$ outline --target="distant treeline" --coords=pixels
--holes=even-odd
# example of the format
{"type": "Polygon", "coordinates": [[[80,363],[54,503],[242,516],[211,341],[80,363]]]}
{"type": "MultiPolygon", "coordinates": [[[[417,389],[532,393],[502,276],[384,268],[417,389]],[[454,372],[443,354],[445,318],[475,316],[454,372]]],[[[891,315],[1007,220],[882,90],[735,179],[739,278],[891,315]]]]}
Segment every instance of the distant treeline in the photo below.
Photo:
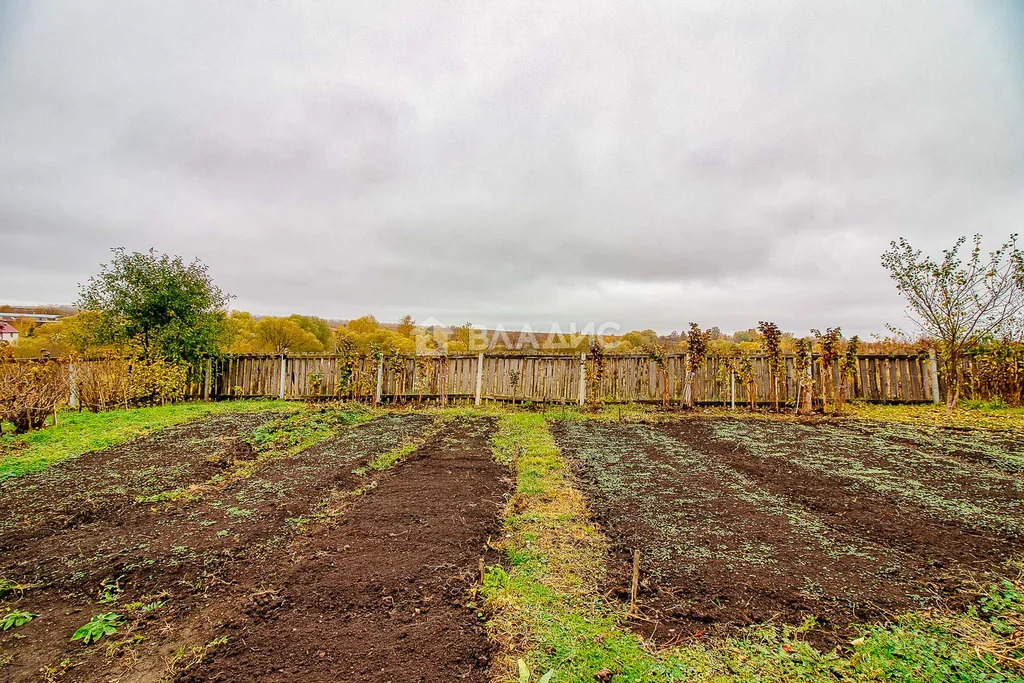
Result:
{"type": "MultiPolygon", "coordinates": [[[[469,323],[454,327],[420,327],[410,315],[395,323],[381,323],[371,314],[344,322],[305,315],[259,316],[243,311],[232,311],[224,314],[214,353],[229,354],[266,353],[322,353],[353,352],[357,354],[390,353],[414,353],[422,350],[422,337],[427,336],[431,352],[441,346],[450,354],[484,351],[515,354],[546,353],[569,354],[587,351],[596,341],[614,353],[644,353],[657,348],[666,353],[686,352],[690,336],[686,331],[660,335],[651,329],[595,336],[544,330],[514,330],[478,328],[469,323]]],[[[48,307],[44,310],[67,316],[57,322],[39,323],[29,320],[18,321],[17,326],[21,334],[19,342],[11,351],[16,358],[104,355],[119,350],[95,331],[99,314],[87,311],[68,315],[63,307],[48,307]]],[[[762,350],[764,339],[756,328],[727,333],[712,327],[704,332],[711,350],[720,354],[730,351],[755,352],[762,350]]],[[[886,337],[858,343],[862,353],[904,353],[927,352],[927,341],[886,337]]],[[[790,353],[797,351],[799,337],[789,332],[783,332],[780,341],[783,352],[790,353]]],[[[43,313],[43,308],[20,307],[27,309],[10,312],[43,313]]]]}

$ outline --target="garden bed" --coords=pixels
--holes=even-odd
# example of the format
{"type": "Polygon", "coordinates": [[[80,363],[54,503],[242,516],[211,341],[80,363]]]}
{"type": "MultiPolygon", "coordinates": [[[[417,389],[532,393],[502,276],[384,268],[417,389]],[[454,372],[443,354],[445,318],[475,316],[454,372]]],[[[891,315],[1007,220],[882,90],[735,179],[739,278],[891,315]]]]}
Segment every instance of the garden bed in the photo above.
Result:
{"type": "Polygon", "coordinates": [[[1004,437],[933,431],[926,434],[857,421],[810,424],[782,420],[713,418],[669,420],[654,424],[569,420],[554,427],[557,443],[573,462],[593,512],[613,544],[608,586],[622,600],[629,601],[632,551],[641,551],[639,604],[631,627],[661,645],[732,634],[757,623],[810,627],[809,637],[822,644],[839,644],[853,635],[852,626],[938,605],[961,607],[981,581],[993,580],[1008,572],[1006,563],[1024,552],[1024,482],[1012,472],[1022,447],[1004,437]]]}
{"type": "MultiPolygon", "coordinates": [[[[4,659],[3,677],[9,680],[38,680],[41,674],[56,678],[64,674],[75,680],[158,677],[180,665],[178,651],[191,652],[196,638],[205,639],[212,625],[197,619],[208,606],[259,591],[273,573],[290,563],[286,548],[309,527],[325,522],[352,491],[372,485],[375,462],[391,462],[410,451],[432,426],[434,417],[423,414],[387,414],[365,422],[317,433],[318,443],[299,440],[299,448],[255,452],[249,444],[261,419],[235,414],[166,431],[162,434],[70,460],[39,473],[7,481],[2,503],[6,514],[0,576],[15,586],[0,602],[0,611],[21,610],[40,615],[29,623],[0,634],[0,654],[4,659]],[[119,632],[88,648],[69,639],[76,629],[97,614],[120,614],[119,632]]],[[[304,425],[281,422],[280,427],[304,434],[304,425]]]]}

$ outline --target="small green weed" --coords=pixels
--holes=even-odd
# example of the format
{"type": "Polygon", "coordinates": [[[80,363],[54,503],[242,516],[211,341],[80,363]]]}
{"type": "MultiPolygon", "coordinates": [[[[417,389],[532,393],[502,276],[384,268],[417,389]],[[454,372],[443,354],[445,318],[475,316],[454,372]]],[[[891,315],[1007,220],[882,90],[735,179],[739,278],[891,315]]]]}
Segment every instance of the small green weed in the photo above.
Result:
{"type": "Polygon", "coordinates": [[[136,502],[143,503],[178,502],[192,502],[200,499],[197,487],[192,486],[163,492],[147,496],[136,496],[136,502]]]}
{"type": "Polygon", "coordinates": [[[182,646],[166,661],[165,676],[160,680],[175,680],[183,674],[202,663],[210,650],[224,646],[228,641],[227,636],[220,636],[201,646],[194,645],[188,647],[182,646]]]}
{"type": "MultiPolygon", "coordinates": [[[[532,674],[529,667],[523,659],[518,659],[519,683],[532,683],[532,674]]],[[[549,683],[549,682],[554,674],[554,670],[550,670],[537,680],[537,683],[549,683]]]]}
{"type": "Polygon", "coordinates": [[[0,629],[5,631],[22,626],[40,615],[30,612],[17,610],[9,613],[0,620],[0,629]]]}
{"type": "Polygon", "coordinates": [[[61,680],[68,671],[83,663],[80,661],[76,661],[69,657],[65,657],[60,663],[54,666],[46,666],[39,670],[42,675],[42,680],[48,683],[56,683],[61,680]]]}
{"type": "Polygon", "coordinates": [[[120,576],[114,579],[104,579],[101,583],[101,587],[99,590],[99,600],[103,603],[110,603],[115,602],[120,598],[121,589],[119,582],[124,576],[120,576]]]}
{"type": "Polygon", "coordinates": [[[994,586],[984,595],[980,598],[979,603],[981,611],[986,617],[995,617],[1010,611],[1021,611],[1022,603],[1024,603],[1024,595],[1016,585],[1010,581],[1004,580],[999,584],[994,586]]]}
{"type": "MultiPolygon", "coordinates": [[[[166,600],[157,600],[149,602],[137,601],[123,605],[123,610],[127,612],[137,612],[146,613],[154,611],[166,605],[166,600]]],[[[166,596],[166,593],[161,594],[166,596]]]]}
{"type": "Polygon", "coordinates": [[[117,632],[117,627],[123,619],[121,615],[111,612],[93,616],[91,620],[77,630],[71,638],[72,641],[81,640],[87,645],[97,641],[106,636],[111,635],[117,632]]]}

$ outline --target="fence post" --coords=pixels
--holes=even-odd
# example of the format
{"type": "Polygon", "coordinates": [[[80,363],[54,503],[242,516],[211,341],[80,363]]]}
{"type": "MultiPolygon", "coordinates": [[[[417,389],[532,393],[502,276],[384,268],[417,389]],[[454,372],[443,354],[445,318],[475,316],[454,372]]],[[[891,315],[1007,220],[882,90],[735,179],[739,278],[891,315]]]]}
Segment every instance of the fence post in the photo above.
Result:
{"type": "Polygon", "coordinates": [[[731,410],[735,411],[735,371],[730,371],[730,398],[731,410]]]}
{"type": "Polygon", "coordinates": [[[286,364],[286,354],[282,353],[280,359],[279,388],[279,399],[284,399],[285,395],[286,364]]]}
{"type": "Polygon", "coordinates": [[[692,407],[692,391],[691,372],[689,360],[689,353],[685,353],[683,357],[684,373],[685,380],[684,389],[684,405],[688,407],[692,407]]]}
{"type": "Polygon", "coordinates": [[[76,366],[73,362],[69,364],[69,383],[70,387],[69,404],[71,408],[79,408],[79,400],[76,373],[76,366]]]}
{"type": "Polygon", "coordinates": [[[374,406],[380,403],[382,396],[383,372],[383,356],[378,357],[376,378],[376,388],[375,393],[374,406]]]}
{"type": "Polygon", "coordinates": [[[934,404],[940,404],[941,402],[936,353],[934,348],[929,348],[929,368],[931,377],[932,399],[934,404]]]}
{"type": "Polygon", "coordinates": [[[207,358],[205,362],[203,390],[203,400],[210,400],[211,387],[212,383],[212,358],[207,358]]]}
{"type": "Polygon", "coordinates": [[[581,352],[580,357],[579,388],[578,405],[583,406],[585,402],[586,392],[585,384],[586,376],[586,370],[585,366],[586,358],[586,352],[581,352]]]}
{"type": "Polygon", "coordinates": [[[446,353],[441,358],[439,385],[439,402],[442,407],[447,407],[448,402],[447,387],[449,364],[449,359],[446,353]]]}
{"type": "Polygon", "coordinates": [[[478,354],[476,373],[475,396],[475,406],[481,406],[482,384],[482,368],[484,360],[484,355],[482,352],[478,354]]]}

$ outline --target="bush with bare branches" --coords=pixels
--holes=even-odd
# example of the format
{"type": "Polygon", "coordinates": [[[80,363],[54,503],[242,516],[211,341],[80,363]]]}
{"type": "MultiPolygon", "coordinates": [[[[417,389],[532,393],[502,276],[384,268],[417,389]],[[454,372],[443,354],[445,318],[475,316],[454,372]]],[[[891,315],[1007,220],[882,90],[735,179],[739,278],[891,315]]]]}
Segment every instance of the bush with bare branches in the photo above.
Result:
{"type": "Polygon", "coordinates": [[[187,383],[187,367],[182,364],[170,362],[159,358],[136,358],[129,356],[112,356],[78,363],[75,368],[75,384],[81,405],[95,412],[116,407],[128,407],[163,404],[183,398],[187,383]]]}
{"type": "Polygon", "coordinates": [[[14,424],[15,433],[22,433],[42,427],[47,416],[56,414],[57,408],[69,398],[70,386],[66,364],[53,360],[32,361],[0,361],[0,422],[8,421],[14,424]]]}

